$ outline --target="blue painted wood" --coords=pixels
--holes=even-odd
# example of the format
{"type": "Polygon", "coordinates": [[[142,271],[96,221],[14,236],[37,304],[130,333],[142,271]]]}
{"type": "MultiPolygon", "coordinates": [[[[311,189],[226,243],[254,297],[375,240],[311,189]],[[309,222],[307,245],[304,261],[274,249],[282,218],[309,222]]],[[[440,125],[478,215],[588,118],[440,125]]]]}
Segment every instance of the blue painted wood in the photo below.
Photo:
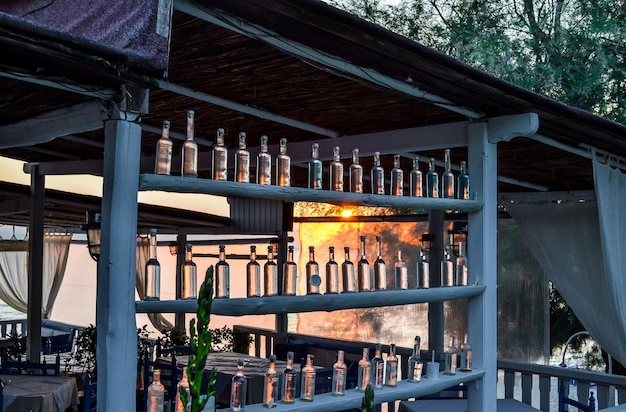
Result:
{"type": "Polygon", "coordinates": [[[32,165],[30,172],[31,176],[30,197],[29,242],[28,271],[28,297],[27,320],[27,358],[34,361],[39,359],[41,348],[42,299],[43,279],[43,254],[44,218],[45,176],[39,174],[39,169],[38,165],[32,165]]]}
{"type": "Polygon", "coordinates": [[[86,374],[84,378],[84,391],[83,404],[82,412],[97,412],[97,382],[93,381],[90,375],[86,374]]]}

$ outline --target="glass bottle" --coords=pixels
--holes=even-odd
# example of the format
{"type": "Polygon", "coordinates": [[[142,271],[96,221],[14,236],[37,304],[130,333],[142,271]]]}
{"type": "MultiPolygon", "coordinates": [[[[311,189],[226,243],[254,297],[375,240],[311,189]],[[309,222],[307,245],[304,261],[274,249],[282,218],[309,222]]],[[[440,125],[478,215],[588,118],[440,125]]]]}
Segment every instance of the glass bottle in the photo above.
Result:
{"type": "Polygon", "coordinates": [[[216,289],[215,298],[229,298],[230,280],[230,268],[229,264],[225,260],[225,245],[219,245],[219,259],[216,265],[216,289]]]}
{"type": "Polygon", "coordinates": [[[469,191],[469,177],[467,173],[466,161],[461,161],[460,166],[460,172],[457,178],[457,198],[467,200],[470,198],[469,191]]]}
{"type": "Polygon", "coordinates": [[[403,176],[403,171],[400,164],[400,155],[395,153],[394,158],[394,163],[393,167],[391,171],[391,180],[390,189],[391,195],[398,196],[403,196],[403,189],[404,185],[403,176]]]}
{"type": "Polygon", "coordinates": [[[398,379],[398,359],[396,355],[396,346],[392,343],[390,346],[390,350],[386,360],[385,386],[392,387],[396,387],[398,379]]]}
{"type": "Polygon", "coordinates": [[[308,166],[308,187],[311,189],[322,189],[322,163],[319,157],[319,144],[315,142],[312,146],[312,155],[309,161],[308,166]]]}
{"type": "Polygon", "coordinates": [[[420,336],[415,336],[413,350],[412,355],[408,361],[408,378],[407,376],[409,382],[420,382],[423,368],[423,364],[420,357],[420,344],[421,340],[420,336]]]}
{"type": "Polygon", "coordinates": [[[278,295],[278,267],[274,259],[274,255],[273,246],[269,245],[267,249],[268,251],[267,261],[264,265],[264,296],[273,296],[278,295]]]}
{"type": "Polygon", "coordinates": [[[363,169],[359,162],[359,149],[355,148],[352,152],[352,163],[350,166],[350,192],[355,193],[363,193],[363,169]]]}
{"type": "Polygon", "coordinates": [[[175,412],[186,412],[191,410],[191,397],[188,379],[187,372],[186,368],[183,368],[183,374],[181,379],[177,386],[176,397],[176,406],[175,412]],[[181,388],[187,395],[187,401],[186,406],[182,401],[180,393],[181,393],[181,388]]]}
{"type": "Polygon", "coordinates": [[[193,260],[192,245],[188,243],[185,247],[185,260],[182,267],[182,299],[197,299],[197,267],[193,260]]]}
{"type": "Polygon", "coordinates": [[[277,372],[275,368],[276,358],[276,354],[271,354],[269,360],[269,365],[268,369],[265,374],[264,390],[263,397],[263,406],[267,408],[273,408],[277,406],[279,377],[277,372]]]}
{"type": "Polygon", "coordinates": [[[456,272],[456,286],[464,286],[468,284],[468,263],[465,252],[465,242],[461,241],[459,243],[459,254],[456,260],[455,270],[456,272]]]}
{"type": "Polygon", "coordinates": [[[297,374],[293,366],[294,354],[291,350],[287,354],[287,364],[283,372],[282,387],[281,398],[283,403],[290,404],[295,402],[296,394],[296,384],[297,374]]]}
{"type": "Polygon", "coordinates": [[[366,251],[365,244],[366,236],[360,236],[360,255],[361,257],[358,263],[358,279],[359,291],[370,291],[372,288],[371,281],[371,277],[370,266],[368,261],[366,257],[366,251]]]}
{"type": "Polygon", "coordinates": [[[145,269],[145,279],[144,277],[145,289],[144,300],[160,300],[160,265],[157,259],[157,229],[150,229],[150,259],[146,262],[145,269]]]}
{"type": "Polygon", "coordinates": [[[147,412],[162,412],[164,409],[164,396],[165,390],[164,385],[160,382],[161,370],[155,369],[153,372],[153,380],[148,389],[147,412]]]}
{"type": "Polygon", "coordinates": [[[182,147],[182,176],[197,177],[197,164],[198,146],[194,139],[194,111],[190,109],[187,113],[187,138],[182,147]]]}
{"type": "Polygon", "coordinates": [[[283,265],[283,295],[296,295],[297,287],[297,265],[294,261],[294,246],[289,246],[287,259],[283,265]]]}
{"type": "Polygon", "coordinates": [[[311,354],[307,354],[306,366],[302,368],[301,375],[301,394],[300,399],[303,401],[312,402],[314,399],[315,389],[316,371],[313,365],[313,358],[311,354]]]}
{"type": "Polygon", "coordinates": [[[416,155],[413,160],[413,167],[410,173],[410,196],[417,197],[422,197],[422,192],[423,178],[422,173],[419,169],[419,159],[416,155]]]}
{"type": "Polygon", "coordinates": [[[314,246],[309,246],[309,260],[306,265],[307,294],[320,294],[320,289],[321,279],[319,275],[319,266],[315,259],[314,250],[314,246]]]}
{"type": "Polygon", "coordinates": [[[467,334],[465,335],[463,343],[460,348],[461,352],[460,366],[460,370],[464,372],[472,372],[472,346],[469,344],[467,334]]]}
{"type": "Polygon", "coordinates": [[[339,349],[337,356],[337,361],[333,364],[332,387],[332,395],[337,396],[345,396],[346,377],[347,367],[344,361],[344,351],[339,349]]]}
{"type": "Polygon", "coordinates": [[[239,147],[235,154],[235,181],[248,183],[250,180],[250,154],[246,146],[246,132],[239,132],[239,147]]]}
{"type": "Polygon", "coordinates": [[[439,188],[438,175],[435,169],[435,162],[434,158],[429,158],[429,169],[426,176],[426,196],[435,198],[439,197],[439,188]]]}
{"type": "Polygon", "coordinates": [[[166,120],[163,123],[161,138],[157,142],[155,160],[155,169],[154,173],[157,174],[169,175],[171,170],[171,163],[173,143],[169,137],[170,122],[166,120]]]}
{"type": "Polygon", "coordinates": [[[212,154],[213,176],[214,180],[227,180],[227,149],[224,145],[224,137],[225,133],[223,128],[218,128],[216,135],[216,144],[213,150],[212,154]]]}
{"type": "Polygon", "coordinates": [[[247,379],[244,374],[244,359],[240,358],[238,360],[238,369],[236,375],[232,379],[231,384],[230,407],[230,411],[234,412],[241,411],[245,411],[245,406],[247,387],[247,379]]]}
{"type": "Polygon", "coordinates": [[[398,258],[395,264],[395,289],[398,290],[408,289],[408,270],[407,263],[403,260],[401,251],[398,251],[398,258]]]}
{"type": "Polygon", "coordinates": [[[376,236],[377,246],[377,258],[374,263],[374,286],[375,290],[386,290],[387,286],[386,279],[387,281],[386,265],[382,257],[382,240],[381,236],[376,236]]]}
{"type": "Polygon", "coordinates": [[[261,142],[260,151],[257,158],[257,184],[267,185],[271,185],[271,156],[268,152],[268,137],[264,134],[261,138],[261,142]]]}
{"type": "Polygon", "coordinates": [[[339,268],[337,263],[334,259],[334,247],[330,245],[329,250],[329,259],[326,265],[326,294],[334,294],[339,293],[339,268]]]}
{"type": "Polygon", "coordinates": [[[372,192],[373,194],[377,194],[384,195],[385,191],[384,169],[380,166],[380,153],[375,151],[374,156],[374,163],[371,170],[371,176],[370,176],[372,192]]]}
{"type": "Polygon", "coordinates": [[[372,359],[371,363],[372,371],[372,375],[371,382],[375,389],[379,389],[383,387],[384,377],[384,362],[382,356],[382,345],[378,342],[375,347],[375,355],[372,359]]]}
{"type": "Polygon", "coordinates": [[[345,256],[345,260],[342,264],[342,278],[343,292],[356,292],[356,281],[354,265],[350,260],[350,251],[349,247],[344,247],[345,256]]]}
{"type": "Polygon", "coordinates": [[[279,142],[279,153],[276,160],[276,184],[279,186],[290,186],[290,181],[291,177],[290,170],[290,157],[287,153],[287,138],[281,138],[279,142]]]}
{"type": "Polygon", "coordinates": [[[430,275],[429,262],[427,259],[425,247],[420,246],[419,251],[419,259],[417,265],[417,280],[418,288],[429,288],[429,279],[430,275]]]}
{"type": "Polygon", "coordinates": [[[455,345],[455,337],[451,335],[450,340],[450,347],[446,348],[445,355],[445,369],[444,373],[448,375],[456,375],[457,359],[457,348],[455,345]]]}
{"type": "Polygon", "coordinates": [[[455,181],[454,176],[451,170],[450,149],[446,149],[444,157],[445,170],[442,176],[442,198],[455,198],[454,188],[455,190],[455,181]]]}
{"type": "Polygon", "coordinates": [[[357,391],[364,392],[369,384],[370,384],[372,371],[372,364],[369,359],[369,348],[363,348],[363,355],[361,359],[358,364],[357,387],[357,391]]]}
{"type": "Polygon", "coordinates": [[[261,276],[260,265],[257,261],[256,246],[252,245],[250,248],[250,260],[247,264],[246,268],[247,280],[247,297],[261,297],[261,276]]]}
{"type": "Polygon", "coordinates": [[[454,279],[455,275],[454,266],[454,262],[451,257],[452,254],[450,245],[445,245],[443,253],[443,258],[441,262],[441,286],[454,286],[454,279]]]}
{"type": "Polygon", "coordinates": [[[336,191],[343,191],[343,165],[340,158],[340,147],[336,145],[333,149],[333,160],[330,166],[330,180],[329,185],[331,190],[336,191]]]}

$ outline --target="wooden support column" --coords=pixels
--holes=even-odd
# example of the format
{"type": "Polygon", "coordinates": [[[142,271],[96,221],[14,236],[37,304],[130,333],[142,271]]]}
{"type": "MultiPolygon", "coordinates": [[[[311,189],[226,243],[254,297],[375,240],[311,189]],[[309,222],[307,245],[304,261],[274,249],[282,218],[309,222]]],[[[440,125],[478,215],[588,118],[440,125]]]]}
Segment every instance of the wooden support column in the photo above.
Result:
{"type": "MultiPolygon", "coordinates": [[[[430,288],[441,287],[441,262],[443,250],[444,211],[440,210],[432,210],[429,212],[428,231],[433,237],[431,244],[431,250],[428,257],[430,265],[430,288]]],[[[444,346],[444,325],[445,321],[444,312],[444,301],[438,302],[430,302],[428,305],[428,334],[429,350],[435,350],[439,356],[443,356],[444,346]]]]}
{"type": "MultiPolygon", "coordinates": [[[[179,234],[177,235],[176,244],[177,253],[176,260],[176,282],[175,280],[176,299],[180,299],[182,296],[182,267],[185,257],[185,246],[187,242],[187,238],[186,234],[179,234]]],[[[184,313],[175,313],[175,326],[179,329],[186,330],[186,317],[184,313]]],[[[200,273],[198,275],[198,282],[204,282],[204,274],[200,273]]]]}
{"type": "Polygon", "coordinates": [[[97,318],[98,410],[126,412],[135,411],[136,405],[137,339],[135,309],[136,238],[137,230],[137,199],[139,164],[141,144],[141,128],[136,122],[138,115],[128,112],[114,110],[109,120],[105,122],[105,142],[103,179],[101,254],[99,262],[99,273],[97,285],[97,318]]]}
{"type": "Polygon", "coordinates": [[[33,164],[30,170],[31,181],[30,190],[30,203],[28,259],[28,297],[27,320],[27,351],[26,356],[29,361],[40,362],[42,313],[43,263],[44,213],[45,181],[45,176],[39,174],[38,165],[33,164]]]}

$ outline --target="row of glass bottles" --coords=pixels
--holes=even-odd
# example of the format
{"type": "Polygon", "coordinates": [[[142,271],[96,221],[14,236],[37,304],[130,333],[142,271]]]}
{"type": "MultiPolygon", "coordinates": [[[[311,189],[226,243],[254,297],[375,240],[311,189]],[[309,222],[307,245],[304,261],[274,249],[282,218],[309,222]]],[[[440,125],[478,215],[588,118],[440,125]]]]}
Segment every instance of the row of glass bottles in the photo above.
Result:
{"type": "Polygon", "coordinates": [[[468,372],[472,372],[472,347],[469,343],[466,336],[460,348],[460,354],[456,344],[456,338],[453,336],[450,337],[450,344],[445,351],[445,362],[444,373],[448,375],[455,375],[458,367],[459,371],[468,372]]]}

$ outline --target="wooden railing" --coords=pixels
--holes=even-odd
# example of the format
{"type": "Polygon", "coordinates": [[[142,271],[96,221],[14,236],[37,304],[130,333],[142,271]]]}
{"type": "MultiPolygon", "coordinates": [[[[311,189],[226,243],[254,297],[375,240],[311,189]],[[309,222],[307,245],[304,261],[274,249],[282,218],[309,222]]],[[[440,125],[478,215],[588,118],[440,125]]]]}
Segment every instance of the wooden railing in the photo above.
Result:
{"type": "Polygon", "coordinates": [[[27,319],[21,319],[19,320],[0,320],[0,338],[8,338],[11,333],[15,334],[17,336],[26,336],[26,331],[27,325],[26,327],[27,319]]]}

